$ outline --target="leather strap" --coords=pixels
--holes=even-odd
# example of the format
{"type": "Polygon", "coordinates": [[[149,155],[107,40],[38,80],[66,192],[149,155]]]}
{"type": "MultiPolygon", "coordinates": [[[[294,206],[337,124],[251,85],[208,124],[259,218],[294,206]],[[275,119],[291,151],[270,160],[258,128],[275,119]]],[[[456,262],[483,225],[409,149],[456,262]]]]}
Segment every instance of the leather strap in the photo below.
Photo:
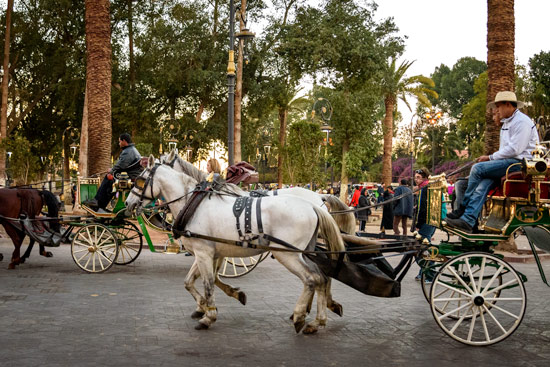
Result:
{"type": "Polygon", "coordinates": [[[256,217],[257,221],[258,231],[260,234],[263,234],[263,225],[261,217],[261,202],[262,198],[261,197],[257,199],[256,206],[256,217]]]}

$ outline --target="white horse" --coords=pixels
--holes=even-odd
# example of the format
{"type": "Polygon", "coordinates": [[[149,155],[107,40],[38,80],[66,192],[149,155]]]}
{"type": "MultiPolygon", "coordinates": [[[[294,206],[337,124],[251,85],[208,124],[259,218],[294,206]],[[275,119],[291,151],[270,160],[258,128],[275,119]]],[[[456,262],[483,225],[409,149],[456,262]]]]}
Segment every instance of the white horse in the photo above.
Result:
{"type": "MultiPolygon", "coordinates": [[[[280,189],[266,192],[268,196],[290,195],[298,197],[309,202],[319,207],[325,208],[330,211],[346,211],[350,208],[336,196],[328,194],[319,194],[313,191],[299,187],[280,189]]],[[[208,174],[198,169],[190,163],[181,158],[174,148],[167,156],[161,157],[161,163],[168,164],[178,172],[182,172],[194,178],[200,182],[205,180],[208,174]]],[[[351,212],[334,214],[333,217],[342,232],[353,235],[356,229],[356,220],[354,214],[351,212]]],[[[238,185],[226,184],[226,189],[240,196],[250,196],[249,192],[241,189],[238,185]]]]}
{"type": "MultiPolygon", "coordinates": [[[[308,201],[314,205],[327,210],[332,207],[335,210],[345,210],[349,208],[335,196],[326,194],[321,195],[309,190],[297,187],[293,188],[277,190],[278,194],[274,195],[274,191],[269,191],[267,196],[290,195],[308,201]]],[[[190,163],[184,160],[178,155],[174,149],[167,155],[160,156],[160,163],[169,165],[172,168],[193,178],[198,182],[204,182],[209,174],[200,170],[190,163]]],[[[234,287],[224,282],[219,278],[218,273],[219,268],[223,265],[223,257],[215,265],[215,270],[216,274],[215,285],[219,288],[227,295],[238,300],[241,304],[245,305],[247,300],[246,294],[238,288],[234,287]]],[[[344,215],[338,215],[334,217],[339,227],[343,232],[350,233],[354,233],[355,227],[355,217],[351,212],[344,215]],[[339,222],[336,218],[342,218],[339,222]]],[[[328,277],[327,306],[331,311],[340,316],[344,315],[342,305],[334,300],[330,291],[331,287],[331,279],[328,277]]],[[[243,190],[238,186],[230,183],[223,183],[222,191],[230,195],[243,196],[249,196],[250,192],[243,190]]],[[[192,279],[196,280],[200,274],[195,260],[190,269],[188,275],[192,279]]],[[[186,286],[190,292],[195,292],[194,283],[187,283],[186,286]]],[[[313,296],[308,302],[307,312],[310,312],[313,300],[313,296]]],[[[193,315],[194,318],[202,317],[201,311],[196,311],[193,315]]]]}
{"type": "MultiPolygon", "coordinates": [[[[325,211],[302,200],[289,197],[267,197],[262,199],[262,210],[261,214],[264,232],[301,250],[313,249],[316,241],[318,228],[326,240],[329,251],[344,251],[344,244],[336,224],[331,216],[325,211]]],[[[217,310],[214,300],[215,264],[224,257],[240,257],[257,255],[263,251],[190,236],[186,241],[186,248],[194,253],[204,286],[204,296],[188,288],[188,284],[194,282],[193,275],[188,275],[185,280],[186,286],[197,302],[197,311],[204,313],[195,329],[206,329],[217,319],[217,310]]],[[[198,182],[190,176],[178,172],[165,165],[154,166],[154,158],[150,156],[147,168],[142,174],[126,200],[127,209],[140,211],[143,206],[162,196],[167,202],[172,213],[179,213],[184,206],[198,182]]],[[[293,318],[295,330],[298,332],[304,327],[308,300],[317,294],[317,310],[316,319],[305,327],[304,333],[313,333],[326,324],[327,290],[327,277],[310,261],[306,261],[300,252],[285,252],[272,250],[274,257],[284,266],[302,280],[304,288],[294,309],[293,318]]],[[[190,232],[213,238],[235,241],[239,241],[232,208],[236,198],[232,196],[212,195],[201,203],[188,223],[185,229],[190,232]]],[[[272,242],[268,246],[273,249],[286,247],[272,242]]],[[[253,219],[252,232],[258,234],[258,226],[253,219]]],[[[251,216],[256,218],[255,207],[251,216]]]]}

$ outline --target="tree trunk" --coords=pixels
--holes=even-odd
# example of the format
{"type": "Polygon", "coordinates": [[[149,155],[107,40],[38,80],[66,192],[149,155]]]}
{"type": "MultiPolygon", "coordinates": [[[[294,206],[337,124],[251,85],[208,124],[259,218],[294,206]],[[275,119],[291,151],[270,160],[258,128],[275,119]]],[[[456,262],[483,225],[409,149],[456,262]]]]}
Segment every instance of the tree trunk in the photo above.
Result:
{"type": "Polygon", "coordinates": [[[391,159],[392,153],[393,129],[393,112],[395,104],[395,97],[391,95],[387,95],[385,98],[385,115],[383,123],[383,137],[384,141],[383,148],[382,181],[385,187],[391,184],[392,180],[392,163],[391,159]]]}
{"type": "Polygon", "coordinates": [[[286,130],[288,115],[288,109],[284,108],[279,108],[278,114],[280,126],[279,137],[279,148],[277,168],[277,178],[278,188],[281,189],[283,188],[283,171],[284,149],[286,142],[286,130]]]}
{"type": "MultiPolygon", "coordinates": [[[[13,0],[8,0],[6,15],[6,27],[4,49],[3,72],[2,82],[1,86],[2,90],[1,108],[0,117],[0,146],[2,142],[7,136],[7,106],[8,96],[9,74],[9,62],[10,44],[11,22],[11,17],[13,6],[13,0]]],[[[6,155],[4,149],[0,148],[0,186],[4,186],[6,177],[6,155]]]]}
{"type": "Polygon", "coordinates": [[[85,95],[82,120],[80,140],[79,163],[79,176],[84,177],[88,177],[88,89],[86,84],[85,95]]]}
{"type": "Polygon", "coordinates": [[[349,147],[350,143],[348,138],[345,138],[343,142],[342,151],[342,167],[340,185],[340,200],[347,204],[348,198],[348,175],[347,170],[346,157],[349,151],[349,147]]]}
{"type": "Polygon", "coordinates": [[[111,120],[111,57],[109,0],[85,0],[86,15],[87,73],[88,97],[88,112],[89,122],[88,131],[89,137],[88,154],[90,158],[89,165],[89,174],[96,174],[104,172],[110,169],[111,161],[111,137],[112,133],[111,120]]]}
{"type": "MultiPolygon", "coordinates": [[[[242,159],[241,138],[241,115],[242,95],[243,69],[244,59],[243,55],[244,51],[244,40],[239,40],[237,63],[236,83],[234,105],[234,161],[239,163],[242,159]]],[[[246,0],[241,0],[240,21],[240,32],[245,28],[246,10],[246,0]]]]}
{"type": "MultiPolygon", "coordinates": [[[[488,0],[487,47],[488,81],[487,102],[494,101],[496,94],[500,91],[515,91],[515,85],[514,51],[515,45],[515,33],[514,0],[488,0]]],[[[492,120],[491,110],[486,112],[485,143],[484,150],[486,154],[491,154],[498,150],[499,146],[500,129],[495,126],[492,120]]]]}
{"type": "Polygon", "coordinates": [[[135,77],[134,54],[134,50],[133,43],[134,45],[133,34],[133,0],[128,0],[128,27],[129,49],[129,75],[130,87],[132,91],[134,90],[136,77],[135,77]]]}

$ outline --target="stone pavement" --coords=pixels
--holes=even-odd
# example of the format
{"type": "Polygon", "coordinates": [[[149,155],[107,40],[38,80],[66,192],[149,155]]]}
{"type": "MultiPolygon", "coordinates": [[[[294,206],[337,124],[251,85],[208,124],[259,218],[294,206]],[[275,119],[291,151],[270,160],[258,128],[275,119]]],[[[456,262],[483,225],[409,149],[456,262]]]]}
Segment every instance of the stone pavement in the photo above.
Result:
{"type": "MultiPolygon", "coordinates": [[[[526,287],[528,298],[526,315],[519,329],[505,341],[490,347],[472,347],[460,344],[447,336],[436,325],[418,284],[414,280],[417,270],[415,265],[402,282],[402,296],[393,300],[366,296],[338,282],[333,282],[333,295],[344,307],[343,318],[330,313],[327,327],[315,335],[296,334],[288,318],[302,288],[301,283],[273,259],[268,258],[251,273],[227,282],[244,290],[249,298],[245,307],[217,291],[218,321],[207,331],[194,331],[195,321],[189,317],[194,310],[194,301],[184,288],[183,280],[194,258],[181,255],[152,254],[146,248],[134,264],[114,267],[102,274],[90,274],[80,271],[73,262],[68,245],[52,249],[54,258],[40,257],[35,249],[30,259],[15,270],[6,270],[13,246],[5,239],[0,239],[0,252],[6,257],[0,264],[0,366],[222,366],[423,366],[548,366],[550,359],[550,289],[541,282],[535,264],[518,264],[514,267],[529,277],[526,287]]],[[[550,275],[550,262],[544,262],[544,269],[550,275]]]]}

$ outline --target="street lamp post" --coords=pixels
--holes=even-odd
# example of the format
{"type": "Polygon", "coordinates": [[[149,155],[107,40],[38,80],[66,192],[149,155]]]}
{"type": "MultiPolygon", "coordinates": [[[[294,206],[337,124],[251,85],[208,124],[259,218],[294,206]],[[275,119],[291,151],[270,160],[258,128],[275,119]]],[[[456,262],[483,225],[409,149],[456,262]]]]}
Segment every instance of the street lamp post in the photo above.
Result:
{"type": "MultiPolygon", "coordinates": [[[[68,164],[67,158],[65,155],[65,134],[70,131],[69,135],[72,141],[71,148],[71,152],[74,157],[74,153],[72,153],[73,145],[75,146],[74,152],[76,153],[76,147],[75,143],[78,138],[78,134],[76,133],[75,129],[69,126],[63,131],[62,138],[62,167],[61,172],[62,176],[61,185],[61,195],[60,197],[63,203],[65,199],[64,194],[65,168],[68,164]]],[[[70,170],[66,173],[70,176],[70,170]]]]}
{"type": "MultiPolygon", "coordinates": [[[[330,140],[329,135],[332,130],[332,128],[329,124],[332,116],[333,110],[331,103],[326,98],[320,97],[315,101],[312,110],[312,122],[316,114],[317,109],[319,109],[320,115],[323,122],[320,128],[322,132],[326,134],[325,151],[324,157],[325,161],[324,172],[325,179],[326,179],[328,162],[328,147],[330,140]]],[[[333,184],[331,176],[331,188],[333,184]]]]}
{"type": "MultiPolygon", "coordinates": [[[[230,0],[229,6],[230,6],[229,42],[228,63],[227,69],[228,87],[228,162],[229,166],[234,165],[234,114],[235,92],[235,87],[236,71],[234,51],[235,35],[234,29],[235,27],[235,11],[234,0],[230,0]]],[[[238,33],[237,37],[244,40],[253,38],[255,34],[243,28],[243,31],[238,33]]]]}
{"type": "Polygon", "coordinates": [[[413,182],[414,178],[414,138],[415,138],[413,126],[413,122],[415,115],[417,118],[417,125],[418,123],[418,116],[416,113],[411,117],[410,128],[410,139],[409,146],[410,144],[411,164],[411,173],[410,184],[412,188],[414,186],[413,182]]]}
{"type": "Polygon", "coordinates": [[[435,175],[435,126],[437,125],[438,121],[442,117],[442,113],[440,112],[436,112],[433,110],[425,114],[425,117],[432,127],[432,169],[431,173],[435,175]]]}

